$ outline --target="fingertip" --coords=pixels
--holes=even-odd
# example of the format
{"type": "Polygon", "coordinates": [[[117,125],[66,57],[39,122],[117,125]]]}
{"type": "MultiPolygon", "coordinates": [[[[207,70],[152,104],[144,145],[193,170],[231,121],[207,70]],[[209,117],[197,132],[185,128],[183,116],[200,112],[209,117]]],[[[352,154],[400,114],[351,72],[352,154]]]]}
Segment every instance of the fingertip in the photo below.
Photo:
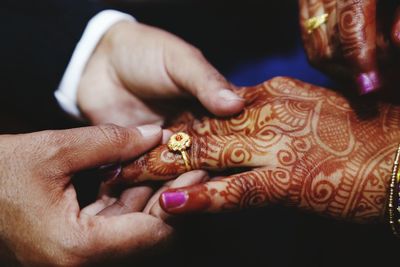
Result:
{"type": "Polygon", "coordinates": [[[156,136],[160,136],[161,138],[162,131],[161,127],[158,125],[151,124],[147,125],[144,125],[137,127],[136,128],[142,136],[142,137],[147,138],[152,138],[156,136]]]}
{"type": "Polygon", "coordinates": [[[394,25],[392,30],[391,37],[392,41],[395,46],[400,47],[400,20],[397,20],[394,25]]]}
{"type": "Polygon", "coordinates": [[[203,184],[199,184],[197,185],[175,189],[171,189],[166,191],[162,193],[159,199],[159,203],[162,209],[166,212],[172,214],[178,214],[189,213],[204,212],[208,210],[212,203],[212,201],[207,191],[207,186],[203,184]]]}
{"type": "Polygon", "coordinates": [[[371,72],[363,73],[359,74],[356,79],[357,88],[360,95],[365,95],[374,92],[378,91],[381,87],[381,84],[379,76],[377,71],[369,71],[371,72]]]}
{"type": "Polygon", "coordinates": [[[128,134],[129,137],[128,142],[123,149],[126,151],[127,155],[123,154],[125,155],[120,159],[123,161],[132,159],[132,157],[136,157],[149,150],[162,142],[162,131],[161,127],[157,125],[150,124],[148,125],[144,125],[136,127],[132,126],[129,126],[125,129],[131,130],[128,134]]]}
{"type": "Polygon", "coordinates": [[[227,89],[220,89],[217,94],[213,97],[209,99],[211,107],[210,106],[210,111],[216,115],[221,116],[227,116],[236,114],[243,110],[243,109],[245,105],[245,100],[241,97],[239,96],[231,90],[227,89]]]}

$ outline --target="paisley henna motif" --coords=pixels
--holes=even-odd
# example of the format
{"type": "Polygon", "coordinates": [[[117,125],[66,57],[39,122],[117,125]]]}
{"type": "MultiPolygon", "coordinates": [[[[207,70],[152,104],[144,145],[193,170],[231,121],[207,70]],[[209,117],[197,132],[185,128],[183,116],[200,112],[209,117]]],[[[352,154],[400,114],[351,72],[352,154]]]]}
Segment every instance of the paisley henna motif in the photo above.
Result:
{"type": "MultiPolygon", "coordinates": [[[[361,222],[377,221],[384,216],[384,206],[394,151],[400,139],[400,107],[382,103],[378,105],[379,112],[371,112],[372,107],[364,106],[355,112],[346,99],[336,93],[289,78],[276,78],[256,87],[243,88],[242,95],[249,103],[244,112],[238,116],[230,119],[199,118],[186,125],[186,129],[194,138],[191,154],[197,168],[214,169],[220,170],[225,168],[241,166],[254,167],[251,171],[238,174],[206,183],[201,189],[195,189],[205,197],[188,199],[188,204],[172,212],[178,213],[194,209],[188,207],[202,207],[201,210],[213,212],[259,206],[275,203],[280,203],[319,213],[327,216],[361,222]],[[192,202],[206,200],[208,204],[192,202]]],[[[162,158],[159,164],[167,166],[171,170],[176,167],[176,174],[181,172],[183,168],[167,163],[162,158]]],[[[151,178],[157,176],[144,163],[142,166],[151,178]]],[[[195,196],[191,188],[184,188],[190,195],[195,196]]],[[[146,179],[141,175],[135,179],[146,179]]],[[[156,151],[166,149],[161,146],[156,151]]]]}

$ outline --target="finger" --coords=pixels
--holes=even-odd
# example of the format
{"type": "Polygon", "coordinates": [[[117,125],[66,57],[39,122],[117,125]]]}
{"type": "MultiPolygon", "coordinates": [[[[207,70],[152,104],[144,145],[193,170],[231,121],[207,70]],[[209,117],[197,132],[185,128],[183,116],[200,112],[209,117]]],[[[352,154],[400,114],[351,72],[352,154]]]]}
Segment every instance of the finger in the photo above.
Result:
{"type": "Polygon", "coordinates": [[[135,128],[124,128],[113,125],[101,125],[103,126],[89,127],[55,132],[52,136],[52,140],[55,144],[55,149],[49,152],[54,153],[50,157],[55,157],[61,166],[60,168],[66,173],[72,174],[78,171],[127,160],[136,157],[160,143],[162,135],[161,128],[155,125],[148,125],[135,128]]]}
{"type": "Polygon", "coordinates": [[[100,211],[113,204],[117,199],[116,197],[112,197],[105,195],[103,195],[99,198],[93,203],[85,207],[81,210],[81,214],[83,214],[93,216],[99,213],[100,211]]]}
{"type": "Polygon", "coordinates": [[[167,129],[165,130],[163,130],[162,140],[162,144],[167,144],[169,139],[173,134],[173,132],[167,129]]]}
{"type": "Polygon", "coordinates": [[[167,240],[172,233],[172,228],[167,225],[160,220],[152,216],[141,213],[131,213],[123,215],[107,217],[101,216],[90,217],[88,216],[81,218],[82,222],[83,228],[90,232],[82,233],[89,237],[89,242],[96,251],[96,255],[103,255],[107,257],[114,256],[119,257],[131,254],[133,251],[137,252],[143,249],[150,248],[161,243],[163,241],[167,240]]]}
{"type": "Polygon", "coordinates": [[[274,169],[265,168],[238,174],[218,180],[212,180],[204,184],[175,189],[169,189],[160,196],[160,205],[163,210],[171,214],[176,214],[196,212],[218,212],[242,209],[264,206],[269,204],[276,203],[285,199],[289,187],[290,175],[288,171],[284,169],[274,169]]]}
{"type": "Polygon", "coordinates": [[[244,100],[234,92],[234,86],[228,82],[226,80],[204,57],[197,49],[188,45],[184,47],[179,46],[174,53],[169,53],[166,57],[166,68],[168,73],[173,81],[178,87],[186,89],[192,94],[197,97],[200,102],[213,114],[223,116],[232,115],[241,111],[244,106],[244,100]]]}
{"type": "Polygon", "coordinates": [[[142,211],[151,196],[153,192],[152,188],[148,186],[138,186],[124,190],[119,198],[112,204],[106,207],[100,211],[97,215],[108,216],[113,216],[142,211]]]}
{"type": "Polygon", "coordinates": [[[157,193],[153,195],[148,205],[145,209],[144,212],[156,217],[161,219],[165,221],[171,216],[163,210],[160,206],[158,201],[161,194],[169,188],[170,189],[183,187],[197,185],[195,184],[203,183],[209,180],[208,174],[205,171],[197,170],[183,174],[173,181],[171,185],[168,187],[161,188],[157,193]]]}
{"type": "Polygon", "coordinates": [[[176,180],[168,180],[170,181],[166,181],[161,188],[159,188],[155,194],[151,197],[143,210],[143,213],[148,214],[150,214],[149,213],[151,209],[158,200],[159,197],[161,193],[169,188],[170,188],[171,184],[176,180]],[[156,197],[157,195],[158,197],[156,197]]]}
{"type": "Polygon", "coordinates": [[[378,76],[376,57],[376,0],[354,1],[338,0],[338,22],[341,46],[342,46],[342,52],[345,59],[352,67],[358,89],[360,94],[366,94],[378,90],[381,86],[380,80],[378,76]]]}
{"type": "Polygon", "coordinates": [[[396,10],[394,21],[392,28],[391,38],[393,43],[398,47],[400,47],[400,8],[399,6],[396,10]]]}
{"type": "Polygon", "coordinates": [[[332,30],[333,23],[335,14],[331,12],[329,14],[325,9],[324,2],[320,0],[304,0],[299,2],[300,4],[300,23],[302,30],[302,37],[304,42],[307,55],[310,61],[315,64],[321,64],[321,61],[325,60],[331,57],[332,53],[330,42],[331,39],[329,34],[332,30]],[[308,23],[310,19],[317,18],[324,15],[324,13],[328,15],[326,23],[322,23],[318,28],[312,29],[308,28],[308,23]]]}
{"type": "MultiPolygon", "coordinates": [[[[256,132],[251,135],[235,135],[219,136],[215,135],[211,136],[193,136],[191,147],[187,151],[192,169],[196,169],[215,170],[220,171],[227,168],[238,167],[249,167],[266,166],[275,161],[274,152],[270,144],[275,143],[281,139],[281,135],[272,136],[267,133],[263,135],[256,132]]],[[[116,181],[130,184],[146,180],[166,180],[171,179],[187,171],[181,154],[169,151],[167,145],[160,145],[140,158],[125,166],[116,181]]]]}

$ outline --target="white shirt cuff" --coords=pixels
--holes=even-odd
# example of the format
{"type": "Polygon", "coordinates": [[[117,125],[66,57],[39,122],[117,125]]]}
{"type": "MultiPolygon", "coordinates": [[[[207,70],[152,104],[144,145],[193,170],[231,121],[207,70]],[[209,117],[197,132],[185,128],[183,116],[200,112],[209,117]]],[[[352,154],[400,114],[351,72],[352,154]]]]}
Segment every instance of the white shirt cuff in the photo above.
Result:
{"type": "Polygon", "coordinates": [[[73,53],[70,61],[65,71],[58,88],[54,93],[57,100],[62,109],[70,115],[80,120],[84,119],[77,105],[77,93],[78,87],[82,74],[89,59],[102,37],[112,25],[122,20],[135,21],[133,17],[127,14],[113,10],[104,10],[93,17],[88,23],[81,38],[76,47],[73,53]]]}

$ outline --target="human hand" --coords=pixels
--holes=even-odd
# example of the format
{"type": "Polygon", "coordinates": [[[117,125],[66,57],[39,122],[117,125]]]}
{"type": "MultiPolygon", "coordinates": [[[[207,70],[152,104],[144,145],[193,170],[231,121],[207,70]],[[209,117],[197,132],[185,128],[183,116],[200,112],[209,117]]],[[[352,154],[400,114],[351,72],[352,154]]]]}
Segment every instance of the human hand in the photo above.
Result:
{"type": "Polygon", "coordinates": [[[394,1],[386,1],[366,0],[358,1],[336,0],[300,0],[300,22],[303,41],[306,52],[310,62],[318,68],[338,78],[355,82],[361,95],[383,88],[387,90],[396,90],[399,82],[397,77],[399,72],[398,65],[399,59],[398,46],[400,42],[400,10],[394,1]],[[307,21],[311,18],[324,14],[329,14],[325,23],[310,32],[307,26],[307,21]],[[398,13],[394,14],[397,7],[398,13]]]}
{"type": "Polygon", "coordinates": [[[120,22],[115,25],[105,34],[89,61],[81,79],[78,91],[78,106],[86,117],[95,124],[104,123],[115,123],[119,125],[139,125],[153,123],[162,124],[168,115],[174,115],[175,111],[158,110],[164,105],[168,110],[172,107],[181,106],[184,100],[177,102],[178,98],[194,96],[213,114],[224,116],[240,112],[244,105],[244,101],[231,90],[235,87],[224,79],[220,73],[207,62],[199,50],[173,35],[159,29],[135,22],[120,22]]]}
{"type": "MultiPolygon", "coordinates": [[[[326,216],[360,222],[376,222],[384,216],[388,185],[394,156],[400,137],[400,107],[382,103],[377,108],[360,102],[351,103],[337,93],[289,78],[275,78],[259,86],[244,88],[238,91],[246,99],[247,104],[243,112],[239,115],[230,119],[206,118],[188,120],[186,123],[174,125],[169,129],[173,131],[185,131],[193,137],[193,143],[189,151],[192,168],[218,171],[229,168],[252,167],[248,171],[214,179],[202,185],[165,191],[159,201],[165,210],[173,214],[192,212],[216,212],[254,207],[279,203],[318,213],[326,216]]],[[[185,171],[185,166],[180,155],[171,153],[165,145],[161,145],[125,167],[117,182],[133,183],[147,179],[161,180],[171,178],[185,171]]]]}
{"type": "Polygon", "coordinates": [[[123,128],[110,125],[103,126],[57,131],[48,131],[29,134],[0,136],[0,145],[2,153],[0,157],[0,210],[0,244],[3,252],[8,251],[8,257],[24,265],[43,266],[75,266],[102,261],[111,258],[133,254],[166,240],[172,232],[171,228],[161,220],[141,212],[147,204],[152,192],[142,187],[131,188],[123,192],[120,199],[101,198],[81,210],[78,204],[75,190],[70,177],[81,171],[134,158],[159,143],[163,134],[158,126],[145,126],[137,128],[123,128]]]}

